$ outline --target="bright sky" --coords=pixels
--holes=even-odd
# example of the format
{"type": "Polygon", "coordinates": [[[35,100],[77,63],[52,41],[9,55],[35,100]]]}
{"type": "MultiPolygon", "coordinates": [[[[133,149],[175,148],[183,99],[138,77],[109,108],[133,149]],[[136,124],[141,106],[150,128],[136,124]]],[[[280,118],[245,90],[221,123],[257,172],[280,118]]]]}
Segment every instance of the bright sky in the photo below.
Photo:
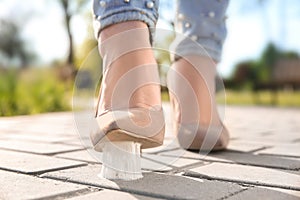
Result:
{"type": "MultiPolygon", "coordinates": [[[[235,64],[242,60],[253,59],[257,58],[261,53],[263,49],[269,41],[273,41],[279,46],[284,49],[297,51],[300,54],[300,2],[296,0],[267,0],[264,5],[259,7],[258,0],[248,1],[231,0],[227,13],[229,17],[227,21],[228,32],[228,36],[224,46],[223,56],[219,68],[220,73],[224,76],[229,76],[235,64]]],[[[30,46],[39,55],[41,60],[45,62],[50,62],[56,59],[60,59],[66,57],[67,48],[66,35],[63,24],[63,17],[57,0],[28,0],[24,1],[16,0],[0,0],[0,16],[6,16],[15,17],[19,20],[23,20],[18,15],[18,10],[29,14],[34,13],[25,24],[23,28],[23,36],[30,41],[30,46]]],[[[86,37],[86,22],[77,15],[72,21],[72,29],[75,34],[75,41],[77,45],[86,37]]],[[[173,17],[174,9],[163,11],[165,18],[173,17]]],[[[158,27],[166,28],[165,24],[160,21],[158,27]]]]}

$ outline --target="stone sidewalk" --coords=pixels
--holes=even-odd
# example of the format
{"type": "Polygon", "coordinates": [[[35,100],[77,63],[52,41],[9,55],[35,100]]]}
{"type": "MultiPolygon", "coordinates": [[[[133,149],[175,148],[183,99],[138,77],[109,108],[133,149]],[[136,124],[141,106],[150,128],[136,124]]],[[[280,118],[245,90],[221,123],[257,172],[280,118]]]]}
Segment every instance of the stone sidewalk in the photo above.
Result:
{"type": "Polygon", "coordinates": [[[169,104],[164,105],[167,119],[167,131],[164,146],[144,151],[143,154],[142,167],[144,171],[144,178],[136,181],[110,181],[96,177],[100,171],[101,165],[83,146],[79,138],[72,113],[56,113],[28,116],[0,118],[0,198],[5,200],[20,199],[116,199],[214,199],[273,199],[300,199],[300,109],[290,109],[259,107],[245,107],[227,106],[226,111],[226,117],[225,121],[231,133],[231,141],[228,151],[213,153],[206,156],[198,153],[185,151],[179,148],[174,143],[169,115],[169,104]]]}

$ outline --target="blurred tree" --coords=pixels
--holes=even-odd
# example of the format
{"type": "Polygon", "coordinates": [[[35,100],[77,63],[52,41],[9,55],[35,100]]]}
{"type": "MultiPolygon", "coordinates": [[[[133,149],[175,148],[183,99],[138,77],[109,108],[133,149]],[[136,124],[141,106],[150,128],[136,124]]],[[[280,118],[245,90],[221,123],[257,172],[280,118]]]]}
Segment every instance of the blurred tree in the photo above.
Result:
{"type": "Polygon", "coordinates": [[[20,65],[22,68],[26,68],[30,62],[34,59],[35,55],[26,48],[26,44],[24,40],[21,36],[21,25],[9,19],[0,19],[0,52],[11,61],[11,60],[16,59],[19,61],[20,65]]]}
{"type": "Polygon", "coordinates": [[[281,56],[282,53],[281,52],[273,43],[269,43],[263,52],[260,59],[259,60],[259,64],[256,69],[257,76],[260,82],[270,82],[271,76],[273,69],[274,68],[276,63],[281,56]]]}
{"type": "Polygon", "coordinates": [[[289,51],[285,52],[282,52],[281,58],[282,56],[282,58],[291,59],[296,59],[300,58],[298,53],[293,51],[289,51]]]}
{"type": "Polygon", "coordinates": [[[262,52],[261,57],[257,60],[244,61],[236,65],[235,69],[231,78],[234,88],[243,88],[247,85],[252,87],[258,85],[274,84],[273,77],[274,71],[277,65],[280,60],[289,60],[298,59],[300,55],[296,52],[290,51],[283,51],[276,47],[273,43],[269,43],[266,47],[264,51],[262,52]]]}
{"type": "MultiPolygon", "coordinates": [[[[168,50],[171,43],[174,39],[175,36],[173,32],[171,31],[159,30],[156,32],[157,35],[154,47],[155,58],[156,58],[158,65],[159,73],[161,80],[162,85],[166,85],[168,69],[172,62],[171,63],[170,53],[168,50]],[[162,31],[161,34],[160,32],[161,31],[162,31]],[[157,34],[158,33],[160,33],[160,34],[157,34]]],[[[167,88],[162,86],[162,90],[166,90],[167,88]]]]}
{"type": "Polygon", "coordinates": [[[297,52],[289,51],[283,51],[277,47],[273,43],[269,43],[263,52],[260,59],[259,58],[259,63],[256,68],[257,76],[260,82],[271,82],[272,76],[274,69],[274,68],[279,60],[286,59],[292,59],[299,58],[299,56],[297,52]]]}
{"type": "Polygon", "coordinates": [[[173,28],[174,28],[174,21],[173,23],[174,16],[174,12],[167,12],[165,11],[175,10],[175,2],[172,0],[162,0],[160,1],[159,2],[159,20],[163,21],[164,22],[169,26],[173,28]]]}
{"type": "Polygon", "coordinates": [[[81,44],[77,47],[75,48],[77,49],[75,57],[75,63],[77,67],[77,68],[81,66],[89,53],[96,48],[98,43],[94,35],[93,23],[92,14],[93,13],[89,12],[84,15],[84,16],[87,26],[87,34],[85,38],[81,44]]]}
{"type": "Polygon", "coordinates": [[[74,54],[74,47],[73,34],[71,30],[71,20],[74,15],[80,13],[88,2],[91,2],[88,0],[75,0],[77,1],[71,0],[59,0],[60,3],[63,9],[63,12],[65,20],[65,24],[68,37],[69,41],[69,51],[66,63],[67,65],[71,70],[71,74],[74,76],[76,72],[74,54]]]}
{"type": "Polygon", "coordinates": [[[231,86],[237,89],[245,88],[246,87],[250,87],[250,89],[253,85],[253,83],[257,82],[257,70],[256,72],[257,66],[257,62],[250,60],[248,61],[244,61],[236,65],[236,67],[231,79],[234,84],[231,86]]]}

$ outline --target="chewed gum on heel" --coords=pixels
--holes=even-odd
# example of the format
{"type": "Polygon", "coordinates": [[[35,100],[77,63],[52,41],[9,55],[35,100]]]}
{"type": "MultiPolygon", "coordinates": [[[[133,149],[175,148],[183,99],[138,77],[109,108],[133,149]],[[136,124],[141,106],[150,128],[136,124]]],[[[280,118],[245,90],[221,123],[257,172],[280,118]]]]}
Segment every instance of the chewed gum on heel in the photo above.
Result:
{"type": "Polygon", "coordinates": [[[134,142],[126,141],[124,142],[108,142],[104,143],[103,148],[103,162],[100,174],[98,175],[99,177],[114,180],[114,179],[129,180],[135,180],[139,179],[143,177],[141,170],[141,160],[140,156],[141,144],[134,142]]]}
{"type": "Polygon", "coordinates": [[[91,140],[96,151],[103,151],[102,168],[99,177],[110,179],[135,180],[143,177],[141,171],[141,160],[140,155],[141,149],[156,147],[162,145],[163,143],[165,127],[163,113],[162,109],[156,110],[151,110],[144,108],[131,108],[131,109],[112,111],[107,112],[100,115],[96,118],[99,128],[99,130],[91,133],[91,140]]]}

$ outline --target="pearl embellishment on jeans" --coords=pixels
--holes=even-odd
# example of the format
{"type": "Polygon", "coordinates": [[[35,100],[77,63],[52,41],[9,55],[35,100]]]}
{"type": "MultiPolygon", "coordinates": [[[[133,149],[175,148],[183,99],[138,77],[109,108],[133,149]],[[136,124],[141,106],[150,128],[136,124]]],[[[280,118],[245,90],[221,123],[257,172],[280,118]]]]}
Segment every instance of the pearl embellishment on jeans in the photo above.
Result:
{"type": "Polygon", "coordinates": [[[99,2],[99,3],[101,7],[105,7],[106,6],[106,2],[102,0],[99,2]]]}
{"type": "Polygon", "coordinates": [[[183,19],[184,17],[185,16],[181,13],[178,14],[178,19],[183,19]]]}
{"type": "Polygon", "coordinates": [[[187,22],[186,24],[185,22],[185,27],[188,28],[192,25],[191,24],[187,22]]]}
{"type": "Polygon", "coordinates": [[[195,35],[192,35],[191,38],[191,40],[195,41],[199,38],[195,35]]]}
{"type": "Polygon", "coordinates": [[[148,9],[149,8],[153,8],[154,6],[154,5],[153,1],[148,1],[146,5],[148,9]]]}
{"type": "Polygon", "coordinates": [[[124,0],[125,3],[129,3],[131,1],[129,0],[124,0]]]}
{"type": "Polygon", "coordinates": [[[215,13],[213,12],[209,12],[209,14],[208,14],[210,18],[214,18],[215,17],[215,13]]]}

